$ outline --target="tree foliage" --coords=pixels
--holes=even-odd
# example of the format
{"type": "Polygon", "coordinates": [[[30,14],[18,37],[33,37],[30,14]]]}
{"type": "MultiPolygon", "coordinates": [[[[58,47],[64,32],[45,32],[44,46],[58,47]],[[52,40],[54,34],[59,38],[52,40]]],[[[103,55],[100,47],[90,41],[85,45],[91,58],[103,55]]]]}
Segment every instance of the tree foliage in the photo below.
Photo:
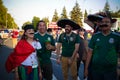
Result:
{"type": "Polygon", "coordinates": [[[108,2],[109,1],[106,1],[103,11],[110,11],[110,6],[108,2]]]}
{"type": "Polygon", "coordinates": [[[24,23],[23,22],[22,29],[24,29],[25,25],[29,24],[33,24],[29,21],[28,21],[24,23]]]}
{"type": "Polygon", "coordinates": [[[81,26],[83,26],[82,21],[83,16],[80,8],[78,2],[77,4],[77,1],[75,5],[70,13],[71,20],[75,21],[77,23],[81,26]]]}
{"type": "Polygon", "coordinates": [[[7,14],[7,28],[13,29],[17,29],[18,27],[14,20],[14,19],[8,12],[7,14]]]}
{"type": "Polygon", "coordinates": [[[40,21],[40,18],[35,16],[34,16],[32,20],[32,24],[34,27],[35,30],[36,28],[38,21],[40,21]]]}
{"type": "Polygon", "coordinates": [[[115,18],[120,18],[120,10],[113,12],[111,12],[112,17],[115,18]]]}
{"type": "Polygon", "coordinates": [[[42,18],[43,22],[44,20],[47,25],[49,22],[49,18],[47,17],[42,18]]]}
{"type": "Polygon", "coordinates": [[[111,16],[114,18],[120,18],[120,9],[117,11],[112,11],[110,8],[109,2],[107,0],[103,9],[103,11],[110,11],[111,12],[111,16]]]}
{"type": "Polygon", "coordinates": [[[85,10],[84,16],[84,20],[88,15],[87,10],[85,10]]]}
{"type": "Polygon", "coordinates": [[[53,22],[59,21],[57,20],[59,19],[58,14],[56,8],[53,16],[52,21],[53,22]]]}
{"type": "Polygon", "coordinates": [[[12,15],[7,12],[7,9],[3,4],[2,0],[0,0],[0,28],[4,28],[2,29],[9,28],[7,29],[12,28],[18,28],[17,24],[15,23],[14,18],[11,16],[12,15]]]}
{"type": "Polygon", "coordinates": [[[0,0],[0,25],[1,27],[6,25],[6,14],[7,16],[6,12],[7,14],[7,8],[5,8],[5,6],[3,4],[2,0],[0,0]]]}
{"type": "Polygon", "coordinates": [[[68,18],[67,13],[65,6],[64,5],[61,15],[61,19],[64,18],[68,18]]]}

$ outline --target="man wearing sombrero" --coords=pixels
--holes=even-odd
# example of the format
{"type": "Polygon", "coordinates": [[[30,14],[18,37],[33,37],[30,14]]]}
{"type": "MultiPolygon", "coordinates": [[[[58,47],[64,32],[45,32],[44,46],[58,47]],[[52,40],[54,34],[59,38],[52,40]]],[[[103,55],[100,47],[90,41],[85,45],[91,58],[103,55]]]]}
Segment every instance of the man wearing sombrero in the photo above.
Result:
{"type": "Polygon", "coordinates": [[[59,38],[58,40],[56,53],[57,55],[57,62],[60,63],[60,57],[59,55],[61,55],[62,69],[64,80],[68,80],[68,75],[69,69],[70,67],[72,78],[72,80],[77,80],[77,72],[76,59],[76,55],[78,51],[80,39],[79,35],[76,34],[71,31],[74,30],[81,28],[80,27],[77,23],[76,23],[69,19],[62,19],[58,21],[57,24],[59,27],[65,28],[65,33],[62,33],[59,38]],[[62,46],[62,50],[61,54],[60,54],[60,50],[62,46]]]}
{"type": "Polygon", "coordinates": [[[119,52],[120,54],[120,34],[118,34],[114,32],[111,31],[111,27],[114,19],[111,18],[110,14],[107,13],[107,15],[104,15],[101,21],[101,23],[99,27],[101,28],[101,31],[93,35],[90,41],[88,46],[89,48],[88,52],[87,57],[85,68],[85,76],[89,75],[91,72],[91,75],[92,79],[87,79],[90,80],[117,80],[117,56],[119,52]],[[88,65],[90,67],[90,71],[88,74],[88,65]]]}
{"type": "MultiPolygon", "coordinates": [[[[116,21],[116,19],[112,19],[110,14],[107,10],[106,12],[100,12],[93,14],[88,15],[86,19],[85,18],[85,23],[87,23],[94,31],[93,35],[94,34],[100,32],[101,32],[102,28],[100,27],[102,19],[107,16],[111,19],[111,25],[115,23],[116,21]]],[[[90,69],[91,66],[89,66],[89,69],[88,80],[91,80],[92,79],[91,74],[91,70],[90,72],[91,67],[90,69]]],[[[89,65],[91,65],[90,63],[89,65]]]]}
{"type": "MultiPolygon", "coordinates": [[[[101,12],[93,14],[89,14],[85,20],[84,22],[88,24],[94,31],[94,33],[98,33],[96,32],[101,31],[101,28],[99,26],[103,17],[107,15],[110,16],[109,12],[107,11],[105,12],[101,12]]],[[[115,23],[116,21],[116,19],[111,19],[111,23],[115,23]]]]}

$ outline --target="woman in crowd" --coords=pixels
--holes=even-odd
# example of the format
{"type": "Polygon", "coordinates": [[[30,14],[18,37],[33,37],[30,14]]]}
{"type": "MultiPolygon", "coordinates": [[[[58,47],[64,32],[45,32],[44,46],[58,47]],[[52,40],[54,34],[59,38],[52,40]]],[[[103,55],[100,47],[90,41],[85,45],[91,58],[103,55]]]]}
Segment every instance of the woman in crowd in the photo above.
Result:
{"type": "Polygon", "coordinates": [[[24,28],[24,33],[21,39],[16,46],[14,50],[14,52],[9,55],[5,65],[6,66],[6,70],[9,72],[13,71],[14,69],[15,75],[15,80],[40,80],[41,76],[42,78],[40,68],[38,65],[39,65],[38,62],[36,54],[38,50],[39,51],[41,48],[41,44],[37,41],[34,39],[34,27],[31,25],[26,25],[24,28]]]}

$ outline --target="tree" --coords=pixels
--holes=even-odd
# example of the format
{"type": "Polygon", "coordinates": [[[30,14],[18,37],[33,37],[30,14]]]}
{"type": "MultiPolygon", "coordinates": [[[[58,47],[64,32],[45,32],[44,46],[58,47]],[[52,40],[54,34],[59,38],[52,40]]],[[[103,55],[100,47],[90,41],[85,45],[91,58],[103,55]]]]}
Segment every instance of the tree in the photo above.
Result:
{"type": "Polygon", "coordinates": [[[74,6],[72,11],[70,13],[71,20],[75,21],[77,23],[81,26],[83,26],[82,22],[82,18],[83,18],[81,10],[78,3],[76,2],[75,6],[74,6]]]}
{"type": "Polygon", "coordinates": [[[59,19],[58,14],[56,8],[53,16],[52,21],[53,22],[59,21],[57,20],[59,19]]]}
{"type": "Polygon", "coordinates": [[[49,18],[47,17],[42,18],[43,22],[44,20],[47,25],[49,22],[49,18]]]}
{"type": "Polygon", "coordinates": [[[110,6],[108,2],[109,1],[106,1],[103,11],[110,11],[110,6]]]}
{"type": "Polygon", "coordinates": [[[34,16],[32,20],[32,24],[34,27],[35,30],[37,25],[37,24],[40,20],[40,18],[35,16],[34,16]]]}
{"type": "Polygon", "coordinates": [[[67,16],[67,12],[65,7],[64,5],[63,10],[61,15],[61,19],[64,18],[69,18],[67,16]]]}
{"type": "Polygon", "coordinates": [[[24,23],[23,22],[22,29],[24,29],[25,25],[32,24],[30,21],[28,21],[24,23]]]}
{"type": "Polygon", "coordinates": [[[120,18],[120,10],[116,11],[114,11],[110,10],[110,6],[108,2],[109,1],[106,1],[103,11],[110,11],[112,17],[115,18],[120,18]]]}
{"type": "Polygon", "coordinates": [[[85,10],[84,16],[84,20],[88,15],[87,10],[85,10]]]}
{"type": "Polygon", "coordinates": [[[3,4],[2,0],[0,0],[0,28],[3,28],[1,27],[5,28],[6,24],[6,20],[7,16],[6,18],[7,12],[7,8],[5,8],[5,6],[3,4]]]}
{"type": "Polygon", "coordinates": [[[12,14],[7,13],[7,9],[3,4],[2,0],[0,0],[0,28],[4,28],[2,29],[8,28],[8,29],[12,28],[16,28],[17,30],[18,27],[14,20],[14,18],[10,15],[12,14]]]}
{"type": "Polygon", "coordinates": [[[17,29],[18,27],[14,20],[14,18],[12,18],[12,17],[8,12],[7,14],[7,28],[10,29],[17,29]]]}
{"type": "Polygon", "coordinates": [[[114,18],[120,18],[120,10],[113,12],[111,12],[111,16],[114,18]]]}

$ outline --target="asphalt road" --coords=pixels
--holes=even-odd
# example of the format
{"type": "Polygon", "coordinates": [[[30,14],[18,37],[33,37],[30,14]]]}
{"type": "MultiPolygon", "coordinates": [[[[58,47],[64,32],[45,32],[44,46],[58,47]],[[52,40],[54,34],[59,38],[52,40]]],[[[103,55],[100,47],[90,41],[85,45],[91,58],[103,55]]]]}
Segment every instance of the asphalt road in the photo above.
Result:
{"type": "MultiPolygon", "coordinates": [[[[58,80],[63,80],[62,69],[61,68],[61,64],[57,64],[56,61],[56,55],[54,53],[53,51],[51,59],[53,64],[53,70],[54,74],[57,79],[58,80]]],[[[83,69],[84,67],[82,62],[81,65],[79,69],[79,80],[83,80],[83,69]]],[[[70,70],[69,73],[69,80],[72,80],[70,74],[70,70]]]]}
{"type": "MultiPolygon", "coordinates": [[[[7,58],[10,53],[11,52],[14,50],[5,46],[1,46],[0,49],[0,80],[2,79],[3,80],[14,80],[14,73],[7,73],[5,69],[5,62],[7,58]]],[[[53,77],[54,75],[53,80],[63,80],[63,77],[61,68],[61,64],[57,64],[56,61],[55,57],[56,59],[56,55],[54,54],[53,53],[51,58],[53,65],[53,70],[54,74],[53,77]]],[[[81,65],[80,72],[79,76],[82,77],[82,76],[83,68],[82,70],[83,66],[84,65],[81,65]]],[[[69,80],[71,80],[70,77],[69,80]]]]}
{"type": "MultiPolygon", "coordinates": [[[[5,46],[1,46],[0,49],[0,80],[14,80],[14,75],[15,74],[11,73],[8,74],[5,69],[5,62],[7,58],[10,53],[11,52],[14,50],[5,46]]],[[[53,64],[53,68],[54,76],[53,80],[63,80],[63,77],[61,68],[61,64],[57,64],[56,61],[56,56],[53,52],[52,55],[51,59],[53,64]]],[[[80,79],[78,80],[83,80],[83,65],[81,62],[81,65],[79,69],[79,77],[80,79]]],[[[118,70],[120,75],[120,65],[120,63],[118,68],[119,68],[118,70]]],[[[69,80],[71,80],[70,76],[69,75],[69,80]]]]}
{"type": "Polygon", "coordinates": [[[14,75],[15,74],[11,73],[8,74],[5,69],[5,62],[10,52],[12,52],[12,49],[9,48],[5,46],[1,46],[0,49],[0,80],[13,80],[14,76],[14,75]]]}

